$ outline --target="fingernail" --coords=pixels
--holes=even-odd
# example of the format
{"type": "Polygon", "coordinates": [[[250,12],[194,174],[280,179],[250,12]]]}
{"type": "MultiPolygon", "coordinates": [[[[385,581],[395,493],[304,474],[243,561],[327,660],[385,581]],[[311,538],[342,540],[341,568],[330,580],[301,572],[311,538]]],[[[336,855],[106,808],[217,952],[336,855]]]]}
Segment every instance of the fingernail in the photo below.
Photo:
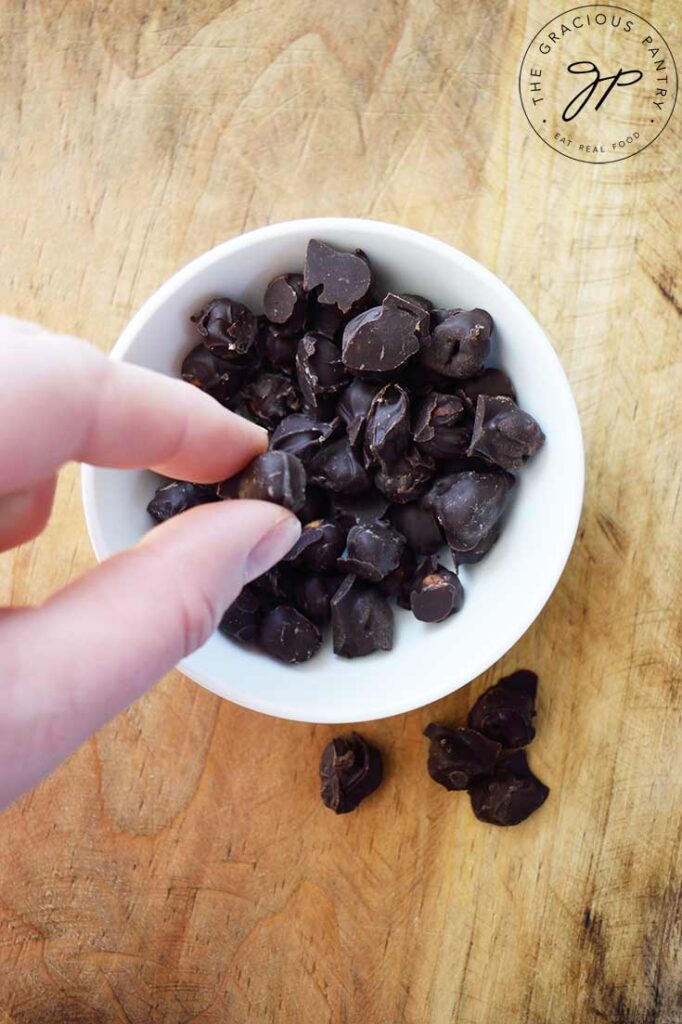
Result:
{"type": "Polygon", "coordinates": [[[288,514],[266,533],[257,543],[247,556],[244,572],[245,583],[250,582],[263,574],[284,557],[297,541],[301,533],[301,522],[293,515],[288,514]]]}

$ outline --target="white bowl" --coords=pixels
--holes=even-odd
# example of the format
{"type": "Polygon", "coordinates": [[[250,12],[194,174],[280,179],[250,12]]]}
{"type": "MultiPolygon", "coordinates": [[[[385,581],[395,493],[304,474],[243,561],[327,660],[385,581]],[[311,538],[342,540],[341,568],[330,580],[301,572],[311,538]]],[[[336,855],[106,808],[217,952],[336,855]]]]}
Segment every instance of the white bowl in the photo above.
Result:
{"type": "MultiPolygon", "coordinates": [[[[335,657],[328,642],[314,659],[301,666],[289,667],[216,635],[178,666],[187,676],[214,692],[241,705],[276,716],[310,722],[356,722],[402,713],[436,700],[468,683],[498,660],[533,623],[558,582],[574,541],[582,505],[584,466],[581,432],[574,400],[557,355],[537,322],[517,297],[492,272],[444,242],[400,226],[361,219],[321,218],[292,221],[260,228],[219,245],[180,270],[150,297],[126,327],[110,355],[171,375],[178,375],[183,356],[198,341],[188,315],[216,294],[234,296],[260,312],[265,285],[275,274],[302,269],[307,240],[315,236],[343,249],[363,248],[378,274],[380,288],[423,294],[441,307],[487,308],[495,319],[493,363],[506,369],[517,387],[520,404],[538,419],[547,437],[546,445],[522,472],[500,541],[479,565],[460,569],[466,599],[462,610],[442,624],[426,625],[397,608],[394,651],[353,660],[335,657]]],[[[97,559],[103,559],[138,541],[151,525],[145,507],[159,481],[151,472],[111,470],[86,466],[83,470],[83,495],[88,528],[97,559]]]]}

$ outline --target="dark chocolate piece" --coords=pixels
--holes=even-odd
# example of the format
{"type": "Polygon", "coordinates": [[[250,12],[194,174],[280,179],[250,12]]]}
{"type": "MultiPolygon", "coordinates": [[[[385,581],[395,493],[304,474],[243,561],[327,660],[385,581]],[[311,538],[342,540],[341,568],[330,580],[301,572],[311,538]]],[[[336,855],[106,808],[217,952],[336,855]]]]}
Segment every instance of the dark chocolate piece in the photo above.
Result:
{"type": "Polygon", "coordinates": [[[378,650],[390,650],[393,645],[393,613],[387,602],[378,589],[350,574],[343,580],[331,601],[333,647],[335,655],[350,658],[368,655],[378,650]]]}
{"type": "Polygon", "coordinates": [[[383,387],[376,395],[373,400],[367,416],[364,443],[366,465],[376,465],[390,469],[405,452],[410,442],[410,410],[408,393],[399,385],[390,383],[383,387]]]}
{"type": "Polygon", "coordinates": [[[373,307],[353,318],[344,328],[342,340],[342,358],[346,366],[354,373],[375,374],[384,374],[396,371],[419,351],[421,342],[428,327],[428,314],[419,306],[389,292],[380,306],[373,307]]]}
{"type": "Polygon", "coordinates": [[[343,387],[347,379],[345,369],[341,359],[340,351],[336,344],[323,334],[308,332],[299,342],[296,358],[296,370],[299,387],[305,402],[315,408],[320,397],[337,393],[343,387]]]}
{"type": "Polygon", "coordinates": [[[337,423],[327,423],[317,420],[311,413],[293,413],[281,420],[271,436],[270,443],[270,450],[285,451],[297,456],[305,465],[314,454],[331,438],[337,427],[337,423]]]}
{"type": "Polygon", "coordinates": [[[342,438],[328,444],[314,456],[309,465],[309,478],[311,482],[327,488],[335,493],[356,494],[368,489],[370,485],[370,478],[355,454],[347,438],[342,438]]]}
{"type": "Polygon", "coordinates": [[[268,654],[291,665],[308,661],[320,648],[323,639],[317,626],[292,606],[280,605],[266,613],[259,631],[259,645],[268,654]]]}
{"type": "Polygon", "coordinates": [[[509,377],[500,369],[493,367],[487,367],[478,376],[461,381],[456,392],[468,410],[473,416],[479,395],[494,396],[505,396],[516,400],[516,393],[514,387],[509,377]]]}
{"type": "Polygon", "coordinates": [[[525,751],[520,750],[508,752],[504,751],[499,755],[492,776],[482,778],[473,782],[469,791],[473,811],[477,818],[484,822],[500,826],[510,826],[518,824],[526,819],[544,803],[549,793],[549,788],[540,781],[530,770],[525,751]]]}
{"type": "Polygon", "coordinates": [[[415,573],[417,564],[417,559],[413,550],[406,546],[403,550],[398,567],[377,583],[378,588],[384,596],[396,597],[398,605],[409,610],[410,606],[409,601],[409,589],[415,573]],[[401,593],[406,596],[406,600],[400,600],[401,593]]]}
{"type": "Polygon", "coordinates": [[[468,551],[452,551],[452,555],[456,566],[464,564],[476,564],[482,560],[492,548],[499,538],[501,531],[501,524],[499,520],[488,533],[483,537],[476,547],[468,551]]]}
{"type": "Polygon", "coordinates": [[[308,486],[306,490],[305,502],[301,508],[297,510],[297,515],[303,524],[319,519],[327,518],[331,508],[328,494],[322,488],[314,486],[308,486]]]}
{"type": "Polygon", "coordinates": [[[353,253],[339,251],[317,239],[311,239],[307,247],[304,268],[304,286],[307,292],[320,288],[316,296],[317,302],[323,305],[334,305],[342,312],[348,312],[354,304],[363,298],[370,289],[372,281],[371,270],[367,256],[359,248],[353,253]]]}
{"type": "Polygon", "coordinates": [[[337,524],[329,521],[317,520],[304,525],[300,538],[284,558],[297,570],[318,573],[324,573],[335,572],[337,565],[337,561],[344,549],[345,541],[344,532],[337,524]]]}
{"type": "Polygon", "coordinates": [[[350,443],[355,447],[362,443],[367,417],[373,400],[381,386],[374,382],[364,380],[356,377],[341,395],[336,409],[337,413],[346,425],[347,433],[350,443]]]}
{"type": "Polygon", "coordinates": [[[296,580],[294,588],[295,602],[300,611],[310,619],[319,625],[327,623],[331,617],[331,599],[338,588],[340,581],[340,577],[324,575],[305,575],[296,580]]]}
{"type": "Polygon", "coordinates": [[[233,364],[220,358],[206,348],[204,344],[199,344],[189,352],[182,363],[181,374],[183,379],[209,394],[224,405],[233,399],[248,378],[248,368],[233,364]]]}
{"type": "Polygon", "coordinates": [[[223,297],[213,299],[196,314],[190,318],[204,340],[204,344],[209,350],[222,359],[231,360],[242,357],[254,347],[258,332],[258,324],[256,318],[249,308],[242,303],[223,297]]]}
{"type": "Polygon", "coordinates": [[[243,643],[253,643],[257,639],[261,620],[263,615],[263,607],[256,593],[252,587],[247,586],[243,588],[239,595],[223,615],[218,628],[225,636],[243,643]]]}
{"type": "Polygon", "coordinates": [[[301,406],[299,395],[291,380],[285,375],[267,372],[262,374],[244,388],[241,395],[247,409],[256,422],[271,430],[285,417],[298,411],[301,406]]]}
{"type": "Polygon", "coordinates": [[[218,484],[216,489],[217,497],[221,500],[231,500],[239,497],[239,476],[233,476],[222,481],[218,484]]]}
{"type": "Polygon", "coordinates": [[[332,503],[336,520],[343,529],[350,530],[352,526],[371,523],[383,518],[389,507],[389,500],[373,487],[357,495],[333,495],[332,503]]]}
{"type": "Polygon", "coordinates": [[[368,524],[352,526],[348,534],[345,550],[338,560],[338,567],[341,571],[352,573],[361,578],[377,582],[398,568],[405,542],[402,536],[388,524],[381,522],[374,522],[368,524]]]}
{"type": "Polygon", "coordinates": [[[434,310],[431,315],[431,334],[422,347],[420,359],[428,368],[449,378],[469,378],[481,372],[490,352],[490,336],[493,329],[493,320],[489,313],[480,309],[466,310],[454,309],[452,310],[434,310]]]}
{"type": "Polygon", "coordinates": [[[257,457],[242,473],[239,478],[238,495],[240,499],[254,499],[267,501],[279,504],[295,512],[304,505],[306,494],[306,473],[302,463],[296,456],[280,451],[268,451],[257,457]]]}
{"type": "Polygon", "coordinates": [[[396,599],[399,606],[406,610],[411,610],[411,594],[414,587],[418,586],[422,579],[437,572],[438,568],[438,560],[433,556],[426,556],[412,560],[412,572],[405,572],[396,593],[396,599]]]}
{"type": "Polygon", "coordinates": [[[216,485],[197,484],[185,481],[170,481],[159,486],[147,507],[148,513],[159,523],[163,522],[182,512],[199,505],[217,501],[218,497],[216,485]]]}
{"type": "Polygon", "coordinates": [[[408,363],[400,372],[400,381],[409,391],[413,399],[428,395],[432,392],[449,393],[454,387],[456,382],[449,378],[430,369],[417,359],[408,363]]]}
{"type": "Polygon", "coordinates": [[[405,538],[408,545],[416,552],[422,554],[434,554],[443,544],[443,538],[438,524],[432,511],[423,507],[418,501],[413,503],[392,506],[389,513],[390,520],[394,526],[405,538]]]}
{"type": "Polygon", "coordinates": [[[535,729],[532,723],[535,713],[535,701],[537,689],[537,675],[529,670],[519,670],[511,675],[502,679],[494,686],[485,691],[473,706],[468,717],[468,725],[508,748],[522,747],[531,742],[535,735],[535,729]]]}
{"type": "Polygon", "coordinates": [[[398,503],[408,503],[417,499],[426,491],[435,471],[435,462],[414,446],[407,449],[403,456],[389,467],[385,467],[379,470],[375,477],[375,485],[390,501],[398,503]]]}
{"type": "Polygon", "coordinates": [[[343,313],[334,305],[325,305],[318,302],[313,294],[309,295],[308,329],[324,335],[333,340],[337,338],[342,328],[354,313],[343,313]]]}
{"type": "Polygon", "coordinates": [[[323,803],[337,814],[347,813],[356,809],[361,801],[377,789],[382,780],[382,762],[380,752],[368,743],[358,734],[353,732],[350,737],[335,737],[324,749],[320,763],[321,795],[323,803]]]}
{"type": "Polygon", "coordinates": [[[262,336],[261,344],[264,356],[274,371],[290,375],[295,372],[295,363],[299,340],[299,334],[288,334],[279,329],[269,325],[262,336]]]}
{"type": "MultiPolygon", "coordinates": [[[[450,477],[459,473],[473,471],[484,473],[490,472],[492,468],[489,462],[482,458],[468,456],[465,452],[446,460],[442,461],[439,466],[439,471],[442,477],[450,477]]],[[[473,420],[471,420],[468,428],[470,433],[473,428],[473,420]]],[[[466,448],[468,449],[470,441],[466,441],[466,448]]]]}
{"type": "Polygon", "coordinates": [[[502,468],[509,470],[520,470],[527,460],[542,447],[545,437],[539,425],[531,415],[519,408],[512,398],[480,395],[477,402],[474,426],[469,454],[474,455],[481,455],[502,468]]]}
{"type": "Polygon", "coordinates": [[[464,599],[464,593],[462,585],[456,574],[439,564],[436,572],[423,576],[412,588],[410,594],[411,611],[418,620],[430,623],[441,622],[461,609],[464,599]]]}
{"type": "Polygon", "coordinates": [[[289,273],[278,276],[271,280],[266,289],[263,302],[264,313],[270,322],[279,325],[285,325],[289,331],[294,332],[300,331],[304,328],[307,306],[307,297],[303,285],[303,275],[296,273],[289,273]]]}
{"type": "Polygon", "coordinates": [[[295,580],[294,573],[290,566],[281,561],[265,573],[253,580],[249,586],[258,597],[262,604],[268,606],[291,603],[293,595],[295,580]]]}
{"type": "Polygon", "coordinates": [[[438,480],[426,500],[427,507],[431,507],[444,532],[447,543],[454,551],[467,551],[476,549],[493,528],[503,512],[515,479],[507,473],[491,471],[487,473],[465,472],[438,480]]]}
{"type": "Polygon", "coordinates": [[[430,745],[427,765],[429,774],[435,781],[450,791],[458,791],[467,789],[473,781],[481,777],[490,775],[501,749],[500,744],[490,740],[473,730],[466,728],[452,729],[437,723],[431,723],[424,729],[424,734],[430,741],[430,745]]]}
{"type": "Polygon", "coordinates": [[[433,308],[433,303],[421,295],[409,293],[400,293],[399,297],[418,306],[419,306],[427,312],[430,312],[433,308]]]}
{"type": "Polygon", "coordinates": [[[460,422],[464,415],[464,405],[456,396],[434,392],[422,399],[416,411],[414,425],[414,440],[421,451],[436,459],[447,459],[461,454],[465,449],[465,438],[470,437],[470,427],[460,422]]]}

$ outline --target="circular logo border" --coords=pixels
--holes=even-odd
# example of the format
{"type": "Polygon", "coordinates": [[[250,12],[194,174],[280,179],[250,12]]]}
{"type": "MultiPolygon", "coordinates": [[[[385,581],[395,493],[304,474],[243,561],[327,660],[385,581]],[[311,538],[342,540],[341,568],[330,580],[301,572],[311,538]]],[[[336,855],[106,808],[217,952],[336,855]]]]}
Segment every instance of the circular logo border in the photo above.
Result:
{"type": "Polygon", "coordinates": [[[538,29],[528,44],[524,52],[519,69],[518,82],[519,100],[526,120],[536,136],[551,150],[557,154],[573,161],[594,166],[603,166],[633,158],[648,149],[660,136],[668,125],[674,113],[677,101],[679,89],[679,76],[677,66],[672,49],[663,35],[652,23],[638,13],[619,5],[599,3],[595,4],[580,5],[566,10],[554,16],[538,29]],[[605,161],[592,161],[570,155],[562,152],[547,142],[537,130],[527,114],[523,98],[522,87],[522,75],[526,59],[531,48],[538,36],[556,20],[576,11],[595,9],[604,8],[622,11],[633,16],[648,25],[664,42],[670,55],[675,70],[676,88],[671,110],[666,120],[658,132],[645,146],[633,153],[605,161]]]}

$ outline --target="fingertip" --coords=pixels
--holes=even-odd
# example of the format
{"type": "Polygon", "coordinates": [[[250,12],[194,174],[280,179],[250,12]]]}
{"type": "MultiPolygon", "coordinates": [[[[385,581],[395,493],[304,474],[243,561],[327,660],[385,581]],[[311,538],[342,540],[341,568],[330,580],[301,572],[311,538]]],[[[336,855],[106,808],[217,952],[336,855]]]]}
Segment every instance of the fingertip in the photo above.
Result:
{"type": "Polygon", "coordinates": [[[248,554],[244,569],[244,582],[248,583],[262,575],[279,562],[289,552],[299,539],[302,528],[300,521],[296,516],[286,510],[282,510],[283,514],[255,545],[248,554]]]}
{"type": "Polygon", "coordinates": [[[54,476],[32,488],[0,496],[0,551],[7,550],[29,541],[41,533],[47,524],[52,510],[56,481],[54,476]]]}
{"type": "Polygon", "coordinates": [[[182,409],[184,424],[172,441],[170,450],[151,467],[156,471],[166,476],[192,480],[197,483],[212,483],[229,477],[239,472],[260,454],[267,450],[269,443],[269,434],[263,427],[224,407],[215,399],[191,384],[182,381],[163,378],[165,384],[171,383],[178,397],[175,406],[176,425],[179,429],[180,421],[177,417],[182,409]]]}

